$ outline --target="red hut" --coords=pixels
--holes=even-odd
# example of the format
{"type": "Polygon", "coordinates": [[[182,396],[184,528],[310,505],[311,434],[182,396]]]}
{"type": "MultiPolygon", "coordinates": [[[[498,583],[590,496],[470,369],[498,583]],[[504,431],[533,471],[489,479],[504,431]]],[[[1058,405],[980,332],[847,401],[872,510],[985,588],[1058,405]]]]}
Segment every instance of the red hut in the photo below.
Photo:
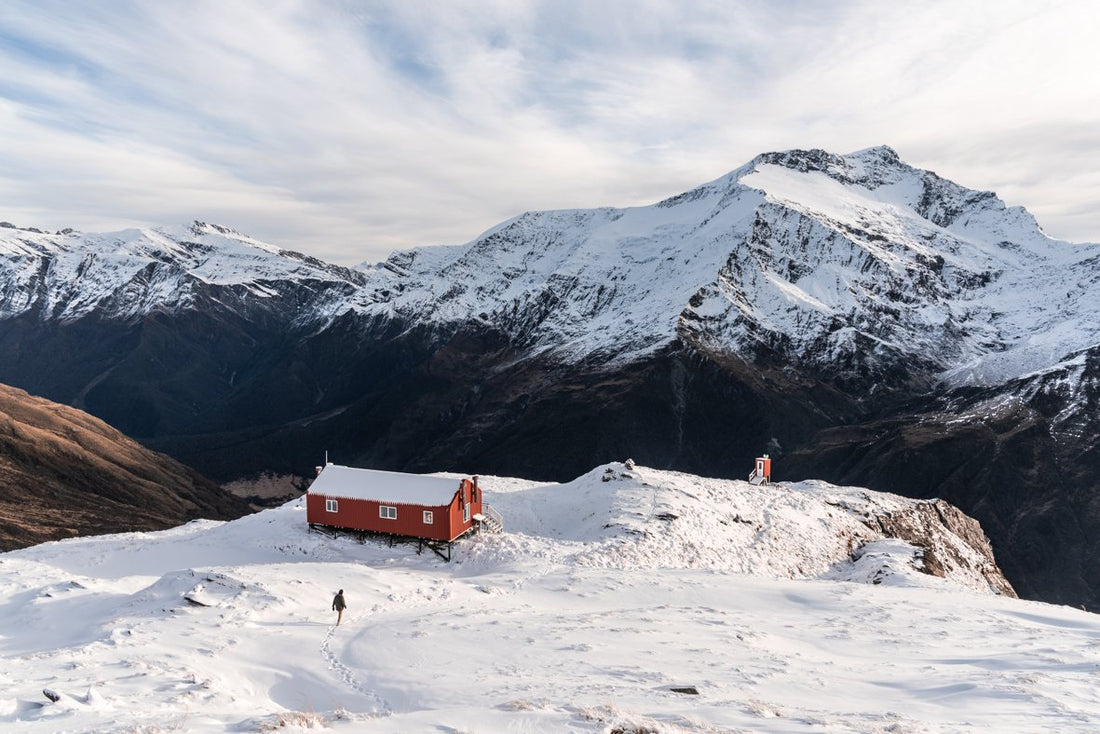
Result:
{"type": "Polygon", "coordinates": [[[756,458],[754,468],[749,477],[749,482],[756,485],[763,484],[769,484],[771,479],[771,460],[768,454],[765,454],[761,457],[756,458]]]}
{"type": "Polygon", "coordinates": [[[311,527],[319,526],[416,539],[438,550],[434,544],[446,544],[471,531],[482,516],[482,493],[477,484],[477,478],[454,479],[348,467],[329,463],[323,467],[307,492],[307,520],[311,527]]]}

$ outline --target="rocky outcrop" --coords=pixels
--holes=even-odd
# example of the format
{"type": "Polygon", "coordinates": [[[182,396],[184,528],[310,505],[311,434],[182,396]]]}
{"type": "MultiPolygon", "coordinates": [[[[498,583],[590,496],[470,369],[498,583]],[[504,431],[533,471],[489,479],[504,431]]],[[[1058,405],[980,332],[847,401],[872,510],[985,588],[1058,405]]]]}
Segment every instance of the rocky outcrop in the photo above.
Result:
{"type": "Polygon", "coordinates": [[[913,503],[904,509],[871,516],[867,521],[868,526],[885,536],[905,541],[920,550],[920,569],[931,575],[944,578],[960,575],[978,576],[984,580],[995,594],[1015,597],[1016,593],[998,566],[991,544],[978,522],[942,499],[913,503]]]}
{"type": "Polygon", "coordinates": [[[979,524],[946,502],[916,500],[859,487],[835,485],[818,480],[760,485],[741,480],[721,479],[653,469],[630,460],[597,467],[570,482],[493,490],[493,504],[507,519],[508,532],[472,549],[474,564],[495,554],[529,550],[531,538],[553,538],[574,543],[554,550],[571,556],[571,563],[637,570],[648,568],[708,568],[755,576],[836,580],[860,583],[964,588],[981,594],[1016,596],[1012,587],[1000,571],[979,524]]]}
{"type": "Polygon", "coordinates": [[[999,563],[1021,596],[1100,610],[1100,589],[1097,584],[1100,519],[1100,500],[1094,490],[1100,482],[1100,389],[1097,348],[1072,355],[1054,367],[996,387],[953,390],[881,416],[823,429],[785,455],[781,464],[788,476],[818,476],[834,482],[885,488],[914,497],[942,497],[977,519],[990,537],[999,563]]]}

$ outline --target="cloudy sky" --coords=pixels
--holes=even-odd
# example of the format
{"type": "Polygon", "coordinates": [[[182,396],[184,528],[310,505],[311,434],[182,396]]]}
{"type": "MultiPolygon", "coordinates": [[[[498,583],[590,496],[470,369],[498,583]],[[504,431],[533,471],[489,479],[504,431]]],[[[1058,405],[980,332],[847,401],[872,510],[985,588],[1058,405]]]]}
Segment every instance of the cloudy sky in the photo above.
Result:
{"type": "Polygon", "coordinates": [[[365,2],[331,0],[64,2],[7,0],[0,4],[0,220],[52,230],[67,227],[97,231],[202,220],[224,224],[270,242],[344,264],[378,260],[397,247],[465,242],[496,223],[525,210],[646,204],[725,174],[763,151],[817,147],[840,153],[888,143],[908,162],[1030,209],[1051,236],[1100,242],[1100,42],[1100,3],[1081,1],[918,2],[761,0],[676,2],[662,0],[365,2]]]}

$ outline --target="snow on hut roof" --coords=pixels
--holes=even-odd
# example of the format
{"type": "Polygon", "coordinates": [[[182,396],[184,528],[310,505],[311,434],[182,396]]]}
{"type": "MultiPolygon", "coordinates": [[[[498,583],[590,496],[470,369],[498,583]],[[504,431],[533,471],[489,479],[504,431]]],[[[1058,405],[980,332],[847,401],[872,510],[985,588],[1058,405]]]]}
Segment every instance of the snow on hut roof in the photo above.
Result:
{"type": "Polygon", "coordinates": [[[371,500],[396,504],[411,504],[427,506],[448,506],[460,486],[460,480],[455,479],[349,467],[329,463],[323,468],[308,490],[309,494],[335,498],[371,500]]]}

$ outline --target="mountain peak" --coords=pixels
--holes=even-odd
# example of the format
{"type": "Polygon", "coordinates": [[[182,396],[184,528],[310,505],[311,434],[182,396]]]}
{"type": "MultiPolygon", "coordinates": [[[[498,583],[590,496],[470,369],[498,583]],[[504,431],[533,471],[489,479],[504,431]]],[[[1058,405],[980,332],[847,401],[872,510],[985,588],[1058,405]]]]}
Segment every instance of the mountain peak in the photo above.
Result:
{"type": "Polygon", "coordinates": [[[234,229],[221,225],[213,223],[207,223],[196,219],[190,226],[190,231],[196,235],[211,234],[217,234],[230,237],[252,239],[234,229]]]}
{"type": "Polygon", "coordinates": [[[892,147],[886,145],[879,145],[866,148],[852,153],[844,157],[872,161],[877,161],[887,163],[902,163],[898,154],[892,147]]]}
{"type": "Polygon", "coordinates": [[[914,174],[916,170],[904,163],[895,150],[888,146],[882,145],[863,149],[846,155],[835,154],[821,149],[796,149],[765,153],[755,158],[748,169],[739,169],[739,179],[765,165],[775,165],[800,173],[822,173],[843,184],[850,185],[856,184],[871,189],[899,181],[905,174],[914,174]]]}
{"type": "Polygon", "coordinates": [[[774,151],[761,154],[754,160],[761,164],[781,165],[787,168],[801,172],[807,172],[814,171],[827,172],[831,169],[845,166],[845,160],[843,156],[831,153],[822,149],[791,149],[784,151],[774,151]]]}

